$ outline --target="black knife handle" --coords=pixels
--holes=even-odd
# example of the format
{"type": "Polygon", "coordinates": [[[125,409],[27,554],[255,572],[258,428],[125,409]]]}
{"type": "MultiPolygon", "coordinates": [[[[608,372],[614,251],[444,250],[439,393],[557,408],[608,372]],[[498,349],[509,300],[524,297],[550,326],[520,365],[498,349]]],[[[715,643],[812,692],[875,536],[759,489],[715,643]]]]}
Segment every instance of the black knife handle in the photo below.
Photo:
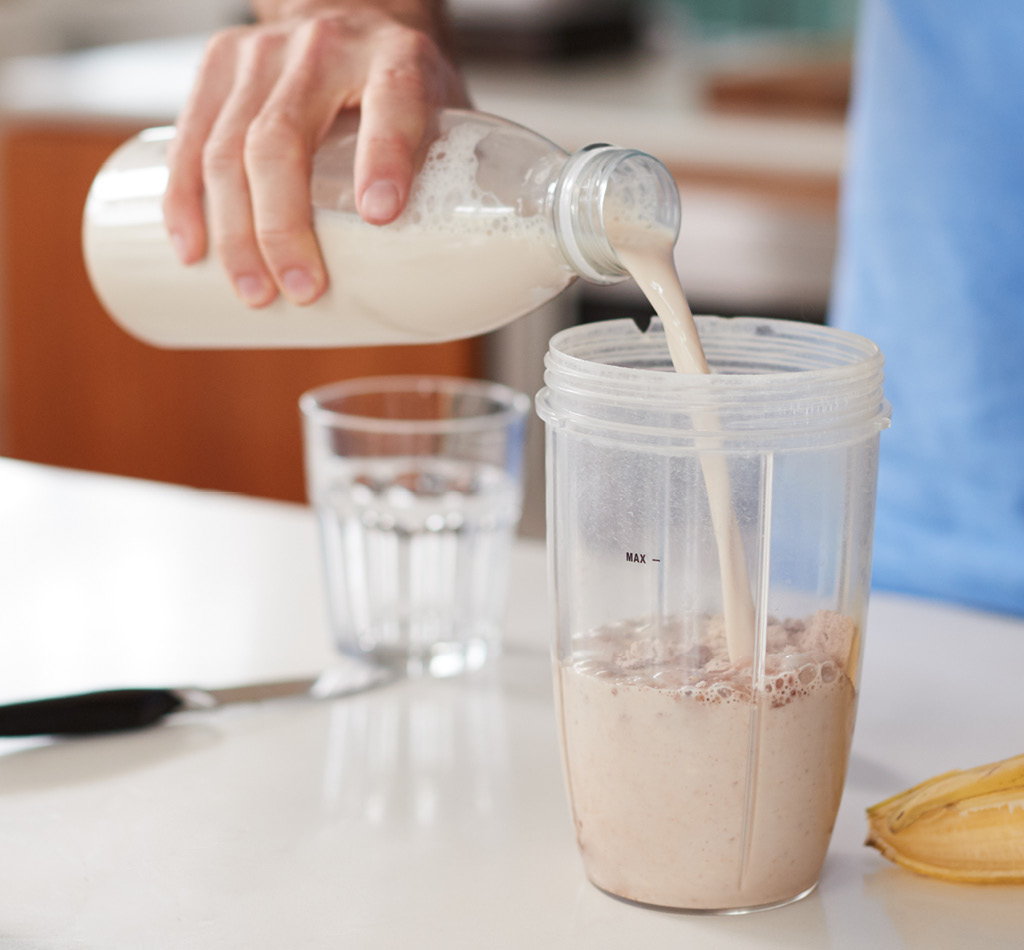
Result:
{"type": "Polygon", "coordinates": [[[178,693],[169,689],[146,688],[110,690],[23,702],[0,707],[0,736],[81,735],[142,728],[157,722],[167,715],[183,707],[185,701],[178,693]]]}

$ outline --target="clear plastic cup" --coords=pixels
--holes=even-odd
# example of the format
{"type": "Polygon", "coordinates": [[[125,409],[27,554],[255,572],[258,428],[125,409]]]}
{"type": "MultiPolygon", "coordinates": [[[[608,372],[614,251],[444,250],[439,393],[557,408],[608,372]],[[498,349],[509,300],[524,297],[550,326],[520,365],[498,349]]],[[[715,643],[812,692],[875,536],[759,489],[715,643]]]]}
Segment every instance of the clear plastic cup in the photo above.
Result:
{"type": "Polygon", "coordinates": [[[444,676],[479,668],[499,645],[505,603],[510,551],[521,511],[523,445],[529,397],[499,384],[441,377],[399,376],[348,380],[307,392],[300,399],[304,428],[308,496],[318,515],[323,549],[330,621],[340,651],[404,673],[444,676]]]}
{"type": "Polygon", "coordinates": [[[537,410],[547,424],[548,539],[556,603],[555,685],[569,796],[584,868],[593,883],[611,894],[645,904],[695,911],[732,913],[788,903],[810,892],[818,881],[842,792],[855,715],[869,586],[879,432],[888,425],[881,354],[872,342],[840,330],[786,321],[697,318],[712,376],[674,374],[659,321],[644,334],[628,319],[571,328],[552,338],[537,410]],[[722,579],[706,479],[724,470],[754,607],[747,640],[726,637],[722,579]]]}

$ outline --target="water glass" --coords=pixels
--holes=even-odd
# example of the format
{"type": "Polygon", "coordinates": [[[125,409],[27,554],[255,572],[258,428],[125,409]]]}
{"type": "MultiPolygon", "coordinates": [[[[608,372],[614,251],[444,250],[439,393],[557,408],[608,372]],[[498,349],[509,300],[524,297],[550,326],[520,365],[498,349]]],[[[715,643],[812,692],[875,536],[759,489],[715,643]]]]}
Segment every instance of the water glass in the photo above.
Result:
{"type": "Polygon", "coordinates": [[[313,390],[301,396],[308,495],[319,519],[331,628],[339,651],[405,673],[444,676],[479,668],[498,648],[505,603],[510,551],[521,512],[524,437],[530,401],[526,395],[496,383],[443,377],[397,376],[347,380],[313,390]]]}

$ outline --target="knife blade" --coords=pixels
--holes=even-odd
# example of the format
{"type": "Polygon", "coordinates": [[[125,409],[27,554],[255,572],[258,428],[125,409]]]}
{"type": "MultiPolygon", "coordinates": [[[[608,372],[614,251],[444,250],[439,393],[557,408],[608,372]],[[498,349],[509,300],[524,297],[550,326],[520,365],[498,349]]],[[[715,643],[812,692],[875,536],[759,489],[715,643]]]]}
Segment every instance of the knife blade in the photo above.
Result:
{"type": "Polygon", "coordinates": [[[225,705],[304,696],[315,699],[334,698],[362,691],[390,679],[383,671],[365,671],[357,676],[338,676],[334,670],[314,677],[256,683],[216,689],[196,688],[130,688],[101,690],[0,705],[0,737],[17,737],[49,735],[84,735],[138,729],[156,724],[173,713],[190,710],[211,710],[225,705]]]}

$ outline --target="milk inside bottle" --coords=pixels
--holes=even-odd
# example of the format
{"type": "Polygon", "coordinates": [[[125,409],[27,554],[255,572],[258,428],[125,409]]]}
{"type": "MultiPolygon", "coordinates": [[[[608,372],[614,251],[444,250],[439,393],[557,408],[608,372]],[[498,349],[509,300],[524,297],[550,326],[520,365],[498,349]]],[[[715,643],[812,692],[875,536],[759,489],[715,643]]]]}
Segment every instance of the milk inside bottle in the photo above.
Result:
{"type": "Polygon", "coordinates": [[[312,181],[313,223],[328,272],[329,290],[311,306],[297,306],[280,297],[264,309],[252,309],[239,300],[214,255],[187,267],[178,262],[163,224],[161,204],[167,181],[166,151],[174,129],[151,129],[122,146],[101,169],[87,199],[83,228],[86,265],[95,290],[111,316],[133,335],[158,346],[189,348],[309,347],[432,342],[475,336],[505,324],[550,300],[578,277],[605,284],[625,279],[627,273],[607,244],[600,211],[613,169],[628,169],[617,180],[643,180],[662,199],[648,205],[658,224],[674,234],[678,229],[678,197],[670,173],[653,158],[631,149],[583,149],[573,155],[519,125],[480,113],[446,109],[438,114],[436,133],[413,185],[408,205],[397,221],[382,227],[368,225],[356,214],[352,182],[357,116],[343,114],[315,156],[312,181]]]}

